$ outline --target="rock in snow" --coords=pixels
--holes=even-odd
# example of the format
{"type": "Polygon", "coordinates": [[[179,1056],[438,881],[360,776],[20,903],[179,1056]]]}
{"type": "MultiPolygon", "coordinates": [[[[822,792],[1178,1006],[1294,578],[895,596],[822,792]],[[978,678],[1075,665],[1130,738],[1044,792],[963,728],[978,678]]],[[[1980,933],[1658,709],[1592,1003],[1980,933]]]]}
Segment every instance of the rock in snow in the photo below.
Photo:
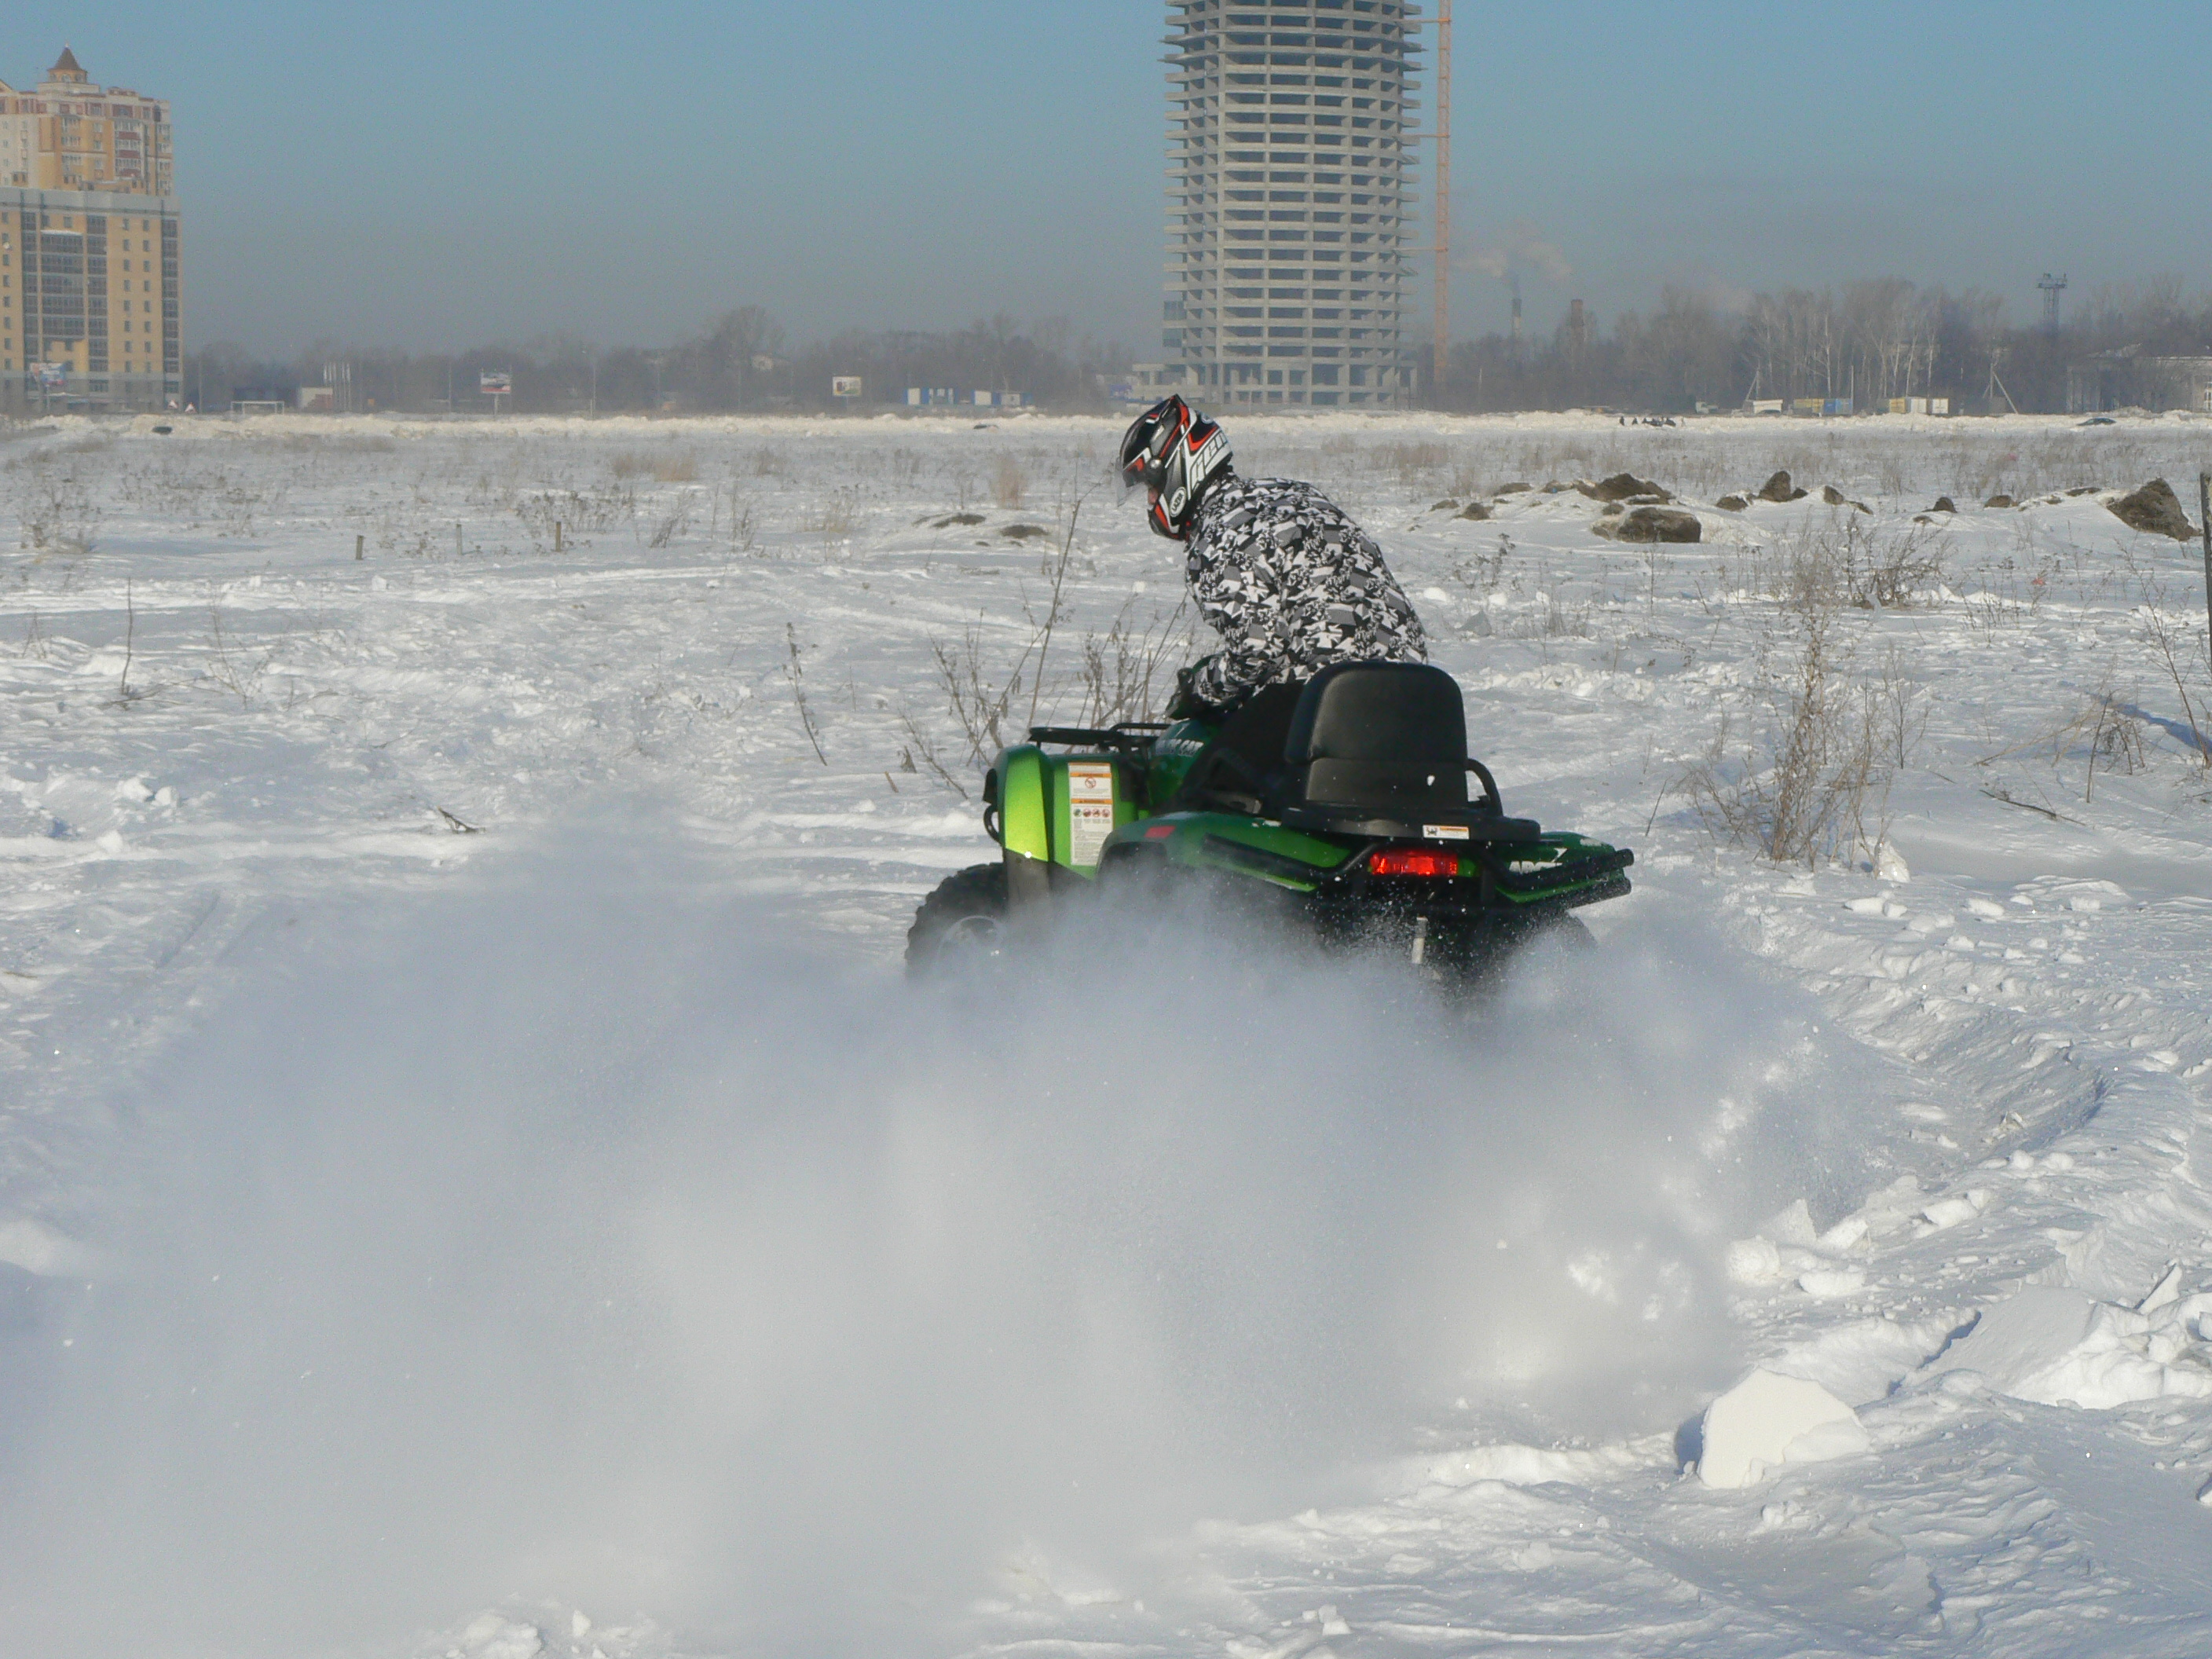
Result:
{"type": "Polygon", "coordinates": [[[1756,1484],[1779,1464],[1817,1462],[1867,1452],[1871,1442],[1852,1408],[1817,1383],[1758,1368],[1740,1383],[1714,1401],[1704,1414],[1702,1453],[1697,1468],[1700,1480],[1710,1487],[1736,1488],[1756,1484]]]}
{"type": "Polygon", "coordinates": [[[1601,502],[1621,502],[1642,498],[1665,503],[1674,500],[1672,495],[1655,482],[1641,479],[1624,471],[1596,483],[1579,482],[1574,486],[1581,494],[1601,502]]]}
{"type": "Polygon", "coordinates": [[[2193,538],[2197,534],[2170,484],[2163,477],[2152,479],[2136,490],[2108,502],[2110,511],[2124,523],[2138,531],[2185,541],[2193,538]]]}
{"type": "Polygon", "coordinates": [[[1692,513],[1657,506],[1642,506],[1632,508],[1617,520],[1599,522],[1594,528],[1598,535],[1626,542],[1698,543],[1702,538],[1702,522],[1692,513]]]}

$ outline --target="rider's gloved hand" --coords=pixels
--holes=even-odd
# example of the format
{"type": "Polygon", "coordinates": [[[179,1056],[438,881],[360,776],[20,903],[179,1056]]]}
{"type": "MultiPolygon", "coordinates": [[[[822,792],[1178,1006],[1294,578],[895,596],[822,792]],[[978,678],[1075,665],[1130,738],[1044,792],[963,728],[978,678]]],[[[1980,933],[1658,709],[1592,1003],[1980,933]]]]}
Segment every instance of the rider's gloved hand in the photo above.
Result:
{"type": "Polygon", "coordinates": [[[1212,659],[1210,656],[1178,671],[1176,689],[1167,707],[1166,714],[1170,720],[1194,720],[1219,725],[1226,717],[1225,711],[1206,697],[1197,689],[1198,677],[1212,659]]]}

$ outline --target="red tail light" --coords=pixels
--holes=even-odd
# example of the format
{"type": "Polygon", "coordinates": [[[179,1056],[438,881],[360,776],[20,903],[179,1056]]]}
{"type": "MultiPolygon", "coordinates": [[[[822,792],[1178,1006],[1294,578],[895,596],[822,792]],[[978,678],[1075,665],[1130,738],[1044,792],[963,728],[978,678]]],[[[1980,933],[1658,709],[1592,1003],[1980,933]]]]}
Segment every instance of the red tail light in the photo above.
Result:
{"type": "Polygon", "coordinates": [[[1439,878],[1455,878],[1460,872],[1460,861],[1457,854],[1417,847],[1396,846],[1378,848],[1369,856],[1368,869],[1375,876],[1439,878]]]}

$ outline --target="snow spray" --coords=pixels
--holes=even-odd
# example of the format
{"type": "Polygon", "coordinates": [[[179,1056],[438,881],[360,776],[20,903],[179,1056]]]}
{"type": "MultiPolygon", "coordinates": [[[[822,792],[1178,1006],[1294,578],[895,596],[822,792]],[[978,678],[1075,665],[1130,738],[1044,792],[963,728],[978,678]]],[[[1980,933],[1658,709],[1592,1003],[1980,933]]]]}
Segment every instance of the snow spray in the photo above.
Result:
{"type": "Polygon", "coordinates": [[[1263,1516],[1329,1501],[1366,1463],[1451,1428],[1460,1406],[1520,1413],[1538,1433],[1601,1435],[1668,1426],[1735,1365],[1717,1265],[1724,1246],[1774,1205],[1856,1178],[1852,1097],[1802,1009],[1696,932],[1638,921],[1595,960],[1535,960],[1488,1001],[1455,1012],[1391,970],[1287,958],[1214,923],[1074,933],[1018,972],[928,988],[792,942],[788,921],[757,902],[711,902],[700,860],[634,825],[598,823],[419,902],[312,915],[239,961],[232,995],[133,1108],[151,1149],[106,1231],[114,1272],[12,1340],[0,1618],[48,1656],[176,1648],[294,1654],[402,1639],[513,1595],[642,1613],[772,1651],[928,1650],[918,1630],[1026,1550],[1046,1550],[1144,1595],[1145,1542],[1208,1516],[1263,1516]]]}

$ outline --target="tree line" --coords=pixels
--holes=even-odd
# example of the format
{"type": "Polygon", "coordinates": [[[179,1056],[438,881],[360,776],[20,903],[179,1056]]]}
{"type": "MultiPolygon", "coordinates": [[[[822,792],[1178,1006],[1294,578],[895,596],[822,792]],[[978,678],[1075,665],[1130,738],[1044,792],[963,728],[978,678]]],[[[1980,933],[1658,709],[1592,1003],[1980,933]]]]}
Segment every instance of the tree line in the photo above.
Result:
{"type": "MultiPolygon", "coordinates": [[[[2148,360],[2212,354],[2212,295],[2187,295],[2179,279],[2099,289],[2069,308],[2058,329],[2008,322],[2001,298],[1976,288],[1956,292],[1892,277],[1815,289],[1786,289],[1725,303],[1705,293],[1669,286],[1653,312],[1625,311],[1604,328],[1592,313],[1572,308],[1547,335],[1518,340],[1496,333],[1452,343],[1446,374],[1424,401],[1468,411],[1592,408],[1662,412],[1736,408],[1753,400],[1850,399],[1858,410],[1881,410],[1893,397],[1947,396],[1954,410],[2064,411],[2069,364],[2113,353],[2101,382],[2106,399],[2160,408],[2172,392],[2148,360]]],[[[293,403],[299,388],[331,384],[338,408],[425,412],[490,409],[480,376],[508,376],[499,407],[513,412],[820,410],[834,406],[833,379],[859,377],[866,404],[900,401],[908,387],[1018,392],[1048,407],[1103,407],[1107,386],[1127,375],[1129,356],[1054,319],[1024,325],[1004,315],[950,332],[850,331],[794,349],[766,310],[745,306],[665,348],[603,347],[568,335],[434,355],[320,341],[290,360],[267,360],[231,343],[211,344],[185,360],[184,395],[210,410],[249,397],[293,403]]]]}
{"type": "Polygon", "coordinates": [[[1080,336],[1062,319],[1024,325],[1004,314],[951,332],[849,331],[796,349],[766,310],[749,306],[727,313],[704,331],[664,348],[604,347],[566,334],[446,353],[413,353],[320,340],[290,359],[271,359],[224,342],[189,355],[184,366],[184,395],[200,408],[218,411],[246,398],[295,403],[301,388],[330,386],[337,409],[414,412],[480,411],[494,407],[481,377],[507,376],[498,408],[519,413],[820,410],[834,406],[833,379],[860,377],[868,404],[900,400],[908,386],[1024,393],[1035,401],[1060,407],[1103,405],[1106,378],[1127,374],[1127,352],[1080,336]]]}
{"type": "Polygon", "coordinates": [[[2106,378],[2108,396],[2157,407],[2168,390],[2160,376],[2136,360],[2212,354],[2212,295],[2186,296],[2179,279],[2100,288],[2071,309],[2058,329],[2008,323],[2001,298],[1975,288],[1957,293],[1892,277],[1817,289],[1786,289],[1725,306],[1701,293],[1669,286],[1653,313],[1625,312],[1601,331],[1594,317],[1571,310],[1547,337],[1519,341],[1500,333],[1453,343],[1437,402],[1452,408],[1496,410],[1596,407],[1667,412],[1738,408],[1753,400],[1850,398],[1858,410],[1885,409],[1889,398],[1932,395],[1952,398],[1954,409],[2060,412],[2067,410],[2067,368],[2104,353],[2125,354],[2106,378]]]}

